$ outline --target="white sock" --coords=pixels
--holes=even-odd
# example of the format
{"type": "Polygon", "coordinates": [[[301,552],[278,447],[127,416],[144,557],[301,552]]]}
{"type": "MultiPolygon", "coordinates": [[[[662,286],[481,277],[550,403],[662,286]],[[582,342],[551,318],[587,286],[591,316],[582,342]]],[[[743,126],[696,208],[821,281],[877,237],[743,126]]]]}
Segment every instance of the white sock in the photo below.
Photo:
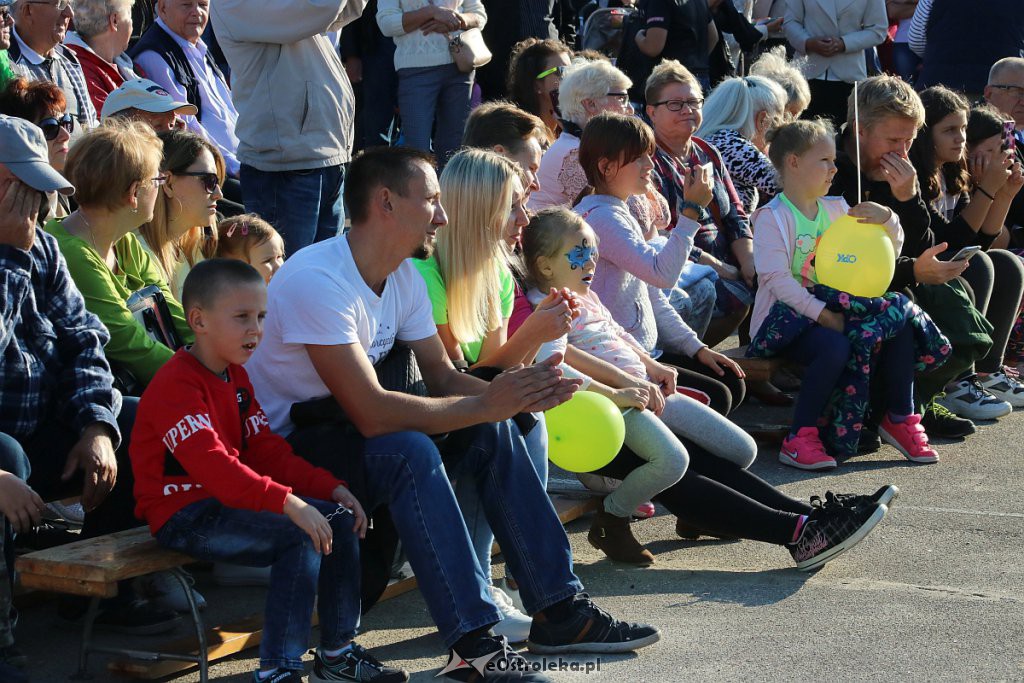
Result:
{"type": "Polygon", "coordinates": [[[335,659],[343,653],[351,650],[352,648],[353,642],[349,642],[346,646],[335,650],[321,649],[322,654],[327,658],[331,659],[335,659]]]}
{"type": "Polygon", "coordinates": [[[261,669],[258,673],[259,680],[265,680],[267,679],[279,671],[279,668],[273,668],[275,669],[265,671],[261,669]]]}

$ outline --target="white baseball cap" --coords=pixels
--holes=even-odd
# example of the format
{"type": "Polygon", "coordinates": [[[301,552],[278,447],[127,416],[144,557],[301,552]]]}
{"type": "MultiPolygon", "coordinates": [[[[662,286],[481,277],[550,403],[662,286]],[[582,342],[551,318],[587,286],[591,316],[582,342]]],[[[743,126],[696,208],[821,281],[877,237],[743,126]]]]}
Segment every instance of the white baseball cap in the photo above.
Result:
{"type": "Polygon", "coordinates": [[[101,116],[104,120],[113,115],[129,109],[136,109],[152,113],[165,113],[173,111],[183,115],[196,115],[198,111],[197,107],[187,102],[176,101],[169,93],[158,84],[147,79],[140,79],[127,80],[119,87],[109,94],[102,108],[101,116]]]}

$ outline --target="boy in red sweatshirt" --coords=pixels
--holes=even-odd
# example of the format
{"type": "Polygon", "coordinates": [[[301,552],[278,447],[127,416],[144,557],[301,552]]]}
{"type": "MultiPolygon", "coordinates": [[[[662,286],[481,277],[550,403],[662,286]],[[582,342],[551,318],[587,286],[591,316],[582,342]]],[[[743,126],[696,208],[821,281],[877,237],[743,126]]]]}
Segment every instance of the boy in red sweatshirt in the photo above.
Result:
{"type": "Polygon", "coordinates": [[[267,297],[262,276],[249,265],[238,260],[212,259],[197,264],[184,282],[182,304],[197,339],[192,346],[178,351],[157,373],[141,398],[129,451],[135,476],[136,515],[146,520],[160,544],[201,560],[272,567],[260,653],[260,670],[253,673],[254,682],[300,682],[314,603],[318,590],[321,644],[316,653],[311,681],[357,680],[390,683],[409,679],[403,670],[386,667],[352,641],[360,621],[358,539],[364,537],[367,521],[362,507],[343,482],[295,455],[286,441],[271,431],[243,366],[262,338],[267,297]]]}

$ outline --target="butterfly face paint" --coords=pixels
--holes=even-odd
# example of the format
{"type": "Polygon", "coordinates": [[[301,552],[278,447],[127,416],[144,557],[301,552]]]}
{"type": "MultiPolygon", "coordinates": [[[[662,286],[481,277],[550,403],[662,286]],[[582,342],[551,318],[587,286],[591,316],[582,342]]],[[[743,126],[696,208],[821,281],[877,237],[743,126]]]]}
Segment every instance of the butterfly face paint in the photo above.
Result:
{"type": "Polygon", "coordinates": [[[581,245],[573,246],[569,252],[565,255],[569,263],[572,270],[582,269],[592,257],[596,250],[592,247],[588,245],[588,240],[584,238],[581,245]]]}

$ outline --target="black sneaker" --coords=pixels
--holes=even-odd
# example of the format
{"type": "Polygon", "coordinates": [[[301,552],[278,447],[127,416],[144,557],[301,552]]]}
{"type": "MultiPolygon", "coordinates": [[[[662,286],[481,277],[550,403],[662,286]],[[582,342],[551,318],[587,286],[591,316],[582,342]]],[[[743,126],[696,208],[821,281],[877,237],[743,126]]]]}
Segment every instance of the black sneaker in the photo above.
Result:
{"type": "MultiPolygon", "coordinates": [[[[157,635],[172,630],[182,623],[181,617],[172,611],[161,608],[146,600],[136,599],[129,601],[109,600],[101,604],[100,610],[94,623],[96,629],[132,635],[157,635]]],[[[80,609],[78,601],[64,601],[58,609],[58,615],[68,623],[81,624],[84,619],[84,611],[80,609]]]]}
{"type": "Polygon", "coordinates": [[[573,599],[572,614],[569,618],[556,622],[550,621],[542,611],[534,615],[527,646],[530,652],[542,654],[577,653],[621,653],[630,652],[654,643],[660,640],[660,631],[655,627],[618,621],[594,603],[586,593],[580,593],[573,599]]]}
{"type": "Polygon", "coordinates": [[[856,507],[846,507],[839,503],[833,494],[827,493],[824,503],[819,499],[811,501],[814,510],[805,524],[797,541],[787,546],[800,571],[814,571],[858,543],[880,522],[887,512],[887,506],[880,504],[863,505],[856,507]]]}
{"type": "Polygon", "coordinates": [[[932,437],[954,439],[963,438],[976,432],[976,424],[968,418],[958,416],[937,400],[933,400],[925,409],[921,423],[927,434],[932,437]]]}
{"type": "Polygon", "coordinates": [[[386,666],[359,645],[354,642],[351,647],[334,659],[327,658],[320,649],[316,649],[313,670],[309,679],[311,683],[329,683],[335,681],[347,681],[385,683],[404,683],[409,680],[409,674],[405,670],[386,666]]]}
{"type": "MultiPolygon", "coordinates": [[[[865,505],[881,504],[891,509],[891,504],[899,495],[900,491],[897,486],[891,484],[880,487],[874,494],[869,496],[856,494],[833,494],[830,492],[826,492],[826,501],[830,495],[836,502],[844,507],[851,508],[859,507],[865,505]]],[[[822,500],[818,497],[814,496],[810,499],[813,506],[815,500],[822,500]]]]}
{"type": "Polygon", "coordinates": [[[448,663],[436,676],[444,676],[448,679],[468,683],[483,681],[490,683],[551,683],[551,678],[533,669],[532,664],[510,647],[507,638],[484,635],[462,651],[450,650],[448,663]]]}
{"type": "Polygon", "coordinates": [[[301,670],[293,670],[279,669],[272,674],[265,678],[260,678],[259,671],[253,672],[252,683],[303,683],[302,678],[304,672],[301,670]]]}
{"type": "Polygon", "coordinates": [[[865,425],[861,432],[858,444],[857,455],[863,455],[873,453],[881,449],[881,440],[875,428],[865,425]]]}

